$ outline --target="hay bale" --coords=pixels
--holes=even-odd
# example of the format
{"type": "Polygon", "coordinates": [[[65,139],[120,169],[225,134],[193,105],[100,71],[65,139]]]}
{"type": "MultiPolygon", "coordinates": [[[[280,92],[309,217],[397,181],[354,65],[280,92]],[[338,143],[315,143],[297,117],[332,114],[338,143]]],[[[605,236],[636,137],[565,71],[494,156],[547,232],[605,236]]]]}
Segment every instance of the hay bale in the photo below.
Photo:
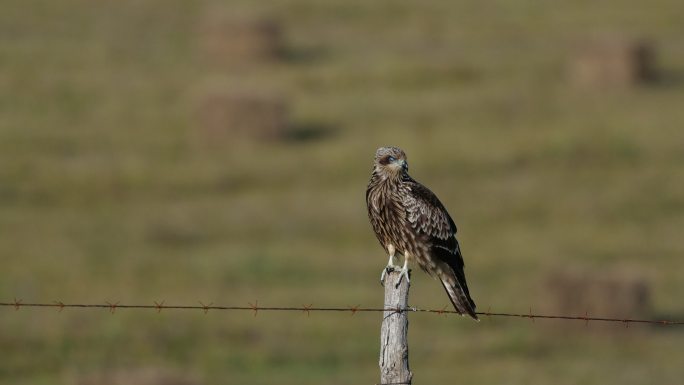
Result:
{"type": "Polygon", "coordinates": [[[577,46],[570,63],[570,79],[574,85],[586,88],[615,88],[632,86],[653,80],[656,73],[654,66],[654,47],[649,41],[616,37],[601,37],[586,42],[577,46]]]}
{"type": "Polygon", "coordinates": [[[235,139],[250,139],[275,140],[283,138],[288,128],[288,106],[285,99],[279,95],[256,91],[235,91],[215,90],[207,93],[201,97],[197,110],[198,123],[204,135],[213,142],[217,142],[235,139]]]}
{"type": "Polygon", "coordinates": [[[628,272],[614,271],[589,272],[585,271],[572,271],[562,270],[550,273],[545,283],[546,311],[554,314],[576,316],[583,316],[586,312],[591,316],[618,318],[642,318],[647,317],[651,310],[650,301],[650,291],[647,282],[641,277],[628,272]]]}
{"type": "Polygon", "coordinates": [[[280,58],[284,50],[282,29],[279,23],[273,19],[245,16],[235,16],[225,12],[215,10],[207,13],[200,24],[199,33],[199,44],[203,57],[209,64],[219,66],[231,66],[273,61],[280,58]]]}

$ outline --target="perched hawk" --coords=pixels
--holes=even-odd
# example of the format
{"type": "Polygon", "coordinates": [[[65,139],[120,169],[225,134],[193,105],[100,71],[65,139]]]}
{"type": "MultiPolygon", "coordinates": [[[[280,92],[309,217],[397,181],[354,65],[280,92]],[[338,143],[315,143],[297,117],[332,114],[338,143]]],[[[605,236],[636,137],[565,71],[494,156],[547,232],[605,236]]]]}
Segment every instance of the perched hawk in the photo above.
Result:
{"type": "Polygon", "coordinates": [[[464,263],[458,242],[455,237],[456,227],[452,219],[440,201],[430,190],[413,179],[408,174],[408,166],[405,153],[397,147],[382,147],[376,151],[372,175],[366,193],[366,198],[369,218],[376,236],[389,255],[389,261],[381,276],[381,282],[384,282],[385,272],[400,268],[393,265],[395,253],[403,254],[404,261],[399,282],[405,277],[409,281],[408,263],[415,261],[427,273],[440,280],[457,312],[470,315],[474,319],[478,320],[475,310],[476,306],[469,294],[464,273],[464,263]]]}

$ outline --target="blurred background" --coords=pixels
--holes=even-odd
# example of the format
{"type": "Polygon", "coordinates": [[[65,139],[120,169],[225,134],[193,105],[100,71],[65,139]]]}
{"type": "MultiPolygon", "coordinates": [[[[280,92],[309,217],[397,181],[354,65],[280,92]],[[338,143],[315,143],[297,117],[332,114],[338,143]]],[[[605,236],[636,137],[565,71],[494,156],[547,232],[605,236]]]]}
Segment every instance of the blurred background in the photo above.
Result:
{"type": "MultiPolygon", "coordinates": [[[[684,4],[680,0],[575,2],[535,1],[427,1],[287,0],[280,1],[88,0],[3,0],[0,6],[0,294],[1,301],[153,304],[191,304],[287,306],[382,306],[382,290],[377,280],[387,259],[368,225],[364,196],[376,147],[398,145],[407,152],[412,175],[439,195],[457,223],[471,291],[480,310],[646,318],[683,318],[684,134],[684,4]]],[[[135,311],[24,309],[0,308],[0,381],[4,384],[150,385],[259,384],[372,384],[378,381],[379,314],[285,313],[135,311]]],[[[477,323],[459,317],[410,314],[410,357],[415,383],[524,384],[617,384],[678,383],[684,375],[681,329],[494,318],[477,323]]],[[[410,302],[414,306],[439,309],[450,304],[439,284],[415,269],[410,302]]]]}

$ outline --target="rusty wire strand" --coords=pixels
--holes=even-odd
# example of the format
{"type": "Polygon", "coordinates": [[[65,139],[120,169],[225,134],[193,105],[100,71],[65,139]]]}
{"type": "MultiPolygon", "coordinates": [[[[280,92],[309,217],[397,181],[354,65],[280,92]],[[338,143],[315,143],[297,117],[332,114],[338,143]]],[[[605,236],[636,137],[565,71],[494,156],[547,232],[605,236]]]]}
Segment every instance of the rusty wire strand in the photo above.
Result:
{"type": "MultiPolygon", "coordinates": [[[[212,303],[206,305],[202,302],[198,305],[166,305],[164,301],[156,301],[152,304],[133,304],[129,305],[118,302],[93,303],[89,304],[73,303],[68,304],[61,301],[55,301],[51,303],[25,303],[21,300],[16,299],[12,302],[0,302],[0,307],[9,307],[17,311],[23,308],[57,308],[59,312],[66,308],[85,308],[106,309],[113,315],[117,309],[149,309],[156,310],[159,314],[163,310],[202,310],[205,314],[210,310],[235,311],[252,311],[256,317],[259,311],[294,311],[309,314],[313,312],[349,312],[352,316],[358,312],[405,312],[428,313],[440,315],[455,314],[460,314],[454,310],[440,309],[422,309],[413,307],[403,308],[376,308],[355,306],[341,307],[315,307],[310,304],[297,307],[277,306],[259,306],[257,301],[253,304],[249,302],[249,306],[219,306],[212,303]]],[[[622,323],[627,327],[632,323],[663,325],[661,326],[684,325],[684,321],[678,320],[662,320],[623,318],[599,317],[590,316],[586,313],[579,316],[563,315],[533,314],[530,307],[528,314],[521,313],[493,312],[489,309],[485,312],[476,312],[477,315],[492,317],[527,318],[533,321],[537,319],[548,319],[581,321],[587,324],[591,321],[622,323]]]]}

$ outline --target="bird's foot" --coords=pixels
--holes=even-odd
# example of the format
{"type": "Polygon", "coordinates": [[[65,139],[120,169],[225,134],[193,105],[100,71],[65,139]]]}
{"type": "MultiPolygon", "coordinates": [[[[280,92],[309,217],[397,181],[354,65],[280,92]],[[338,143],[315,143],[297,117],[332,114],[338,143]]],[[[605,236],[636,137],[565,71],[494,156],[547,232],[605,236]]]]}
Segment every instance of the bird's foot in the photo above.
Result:
{"type": "Polygon", "coordinates": [[[380,283],[384,288],[384,283],[387,273],[392,272],[396,270],[400,270],[401,269],[399,266],[391,265],[393,264],[389,264],[384,268],[383,268],[380,279],[380,283]]]}
{"type": "Polygon", "coordinates": [[[407,283],[410,283],[410,274],[411,270],[408,268],[407,264],[403,264],[405,265],[400,269],[399,268],[400,275],[398,280],[394,288],[398,288],[403,278],[405,277],[407,281],[407,283]]]}

